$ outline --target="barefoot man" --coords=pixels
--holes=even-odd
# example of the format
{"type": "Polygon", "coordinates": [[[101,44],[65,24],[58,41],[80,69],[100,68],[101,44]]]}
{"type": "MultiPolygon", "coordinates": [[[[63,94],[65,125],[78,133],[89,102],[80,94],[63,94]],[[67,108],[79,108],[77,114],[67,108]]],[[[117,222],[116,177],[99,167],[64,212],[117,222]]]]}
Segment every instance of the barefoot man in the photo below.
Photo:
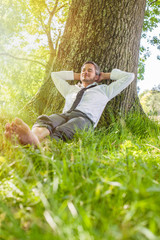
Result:
{"type": "Polygon", "coordinates": [[[114,69],[109,73],[100,72],[100,69],[98,65],[92,61],[88,61],[83,64],[81,69],[81,73],[75,73],[72,71],[68,71],[52,72],[51,75],[53,81],[56,87],[61,94],[65,99],[65,105],[62,114],[52,114],[51,116],[43,115],[39,116],[37,120],[31,130],[28,125],[18,118],[15,119],[11,124],[7,123],[5,129],[5,136],[9,139],[13,139],[17,137],[20,144],[25,145],[29,144],[30,145],[39,146],[42,141],[48,136],[49,136],[53,139],[66,141],[68,139],[72,139],[77,129],[78,130],[87,130],[90,126],[96,127],[104,109],[107,103],[113,98],[117,95],[129,85],[134,79],[134,73],[125,72],[118,69],[114,69]],[[109,85],[103,84],[99,85],[96,83],[105,79],[117,80],[109,85]],[[80,80],[82,85],[70,85],[66,80],[80,80]]]}

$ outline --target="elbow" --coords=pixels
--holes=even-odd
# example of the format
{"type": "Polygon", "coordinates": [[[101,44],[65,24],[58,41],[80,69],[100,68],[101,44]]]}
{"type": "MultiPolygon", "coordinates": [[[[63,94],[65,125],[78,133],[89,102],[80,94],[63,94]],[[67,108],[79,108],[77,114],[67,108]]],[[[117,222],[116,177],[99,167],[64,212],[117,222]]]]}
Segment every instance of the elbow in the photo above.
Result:
{"type": "Polygon", "coordinates": [[[131,73],[131,80],[132,82],[135,78],[135,74],[133,73],[131,73]]]}
{"type": "Polygon", "coordinates": [[[55,82],[57,80],[59,80],[59,72],[52,72],[51,75],[52,80],[55,82]]]}
{"type": "Polygon", "coordinates": [[[55,78],[55,72],[51,72],[51,76],[52,80],[55,78]]]}
{"type": "Polygon", "coordinates": [[[57,72],[51,72],[51,77],[53,78],[57,76],[57,72]]]}

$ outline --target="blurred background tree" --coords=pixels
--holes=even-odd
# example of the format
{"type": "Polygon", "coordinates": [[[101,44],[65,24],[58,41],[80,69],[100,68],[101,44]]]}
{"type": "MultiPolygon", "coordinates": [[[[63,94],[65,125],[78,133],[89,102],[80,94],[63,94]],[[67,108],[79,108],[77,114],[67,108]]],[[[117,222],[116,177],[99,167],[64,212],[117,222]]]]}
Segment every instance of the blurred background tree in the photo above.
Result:
{"type": "Polygon", "coordinates": [[[63,30],[66,19],[69,6],[69,1],[65,0],[46,1],[42,0],[37,1],[31,0],[24,1],[18,0],[19,1],[12,0],[6,1],[2,0],[2,3],[0,7],[0,29],[1,33],[0,46],[0,82],[1,106],[4,105],[13,110],[22,108],[36,93],[42,84],[47,78],[50,73],[52,66],[63,30]]]}

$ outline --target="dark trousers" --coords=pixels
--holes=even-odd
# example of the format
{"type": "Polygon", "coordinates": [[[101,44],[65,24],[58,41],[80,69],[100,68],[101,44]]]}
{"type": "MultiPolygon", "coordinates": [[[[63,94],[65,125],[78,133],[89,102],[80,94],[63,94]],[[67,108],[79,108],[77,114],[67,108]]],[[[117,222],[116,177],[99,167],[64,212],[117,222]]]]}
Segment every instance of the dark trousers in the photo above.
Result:
{"type": "Polygon", "coordinates": [[[45,127],[49,130],[50,134],[50,137],[56,139],[57,141],[61,139],[64,141],[65,141],[68,139],[72,139],[77,129],[78,130],[86,130],[90,129],[88,128],[93,125],[92,121],[83,113],[79,111],[73,111],[69,113],[57,114],[53,114],[49,116],[45,115],[42,115],[38,117],[36,122],[33,126],[33,128],[36,127],[45,127]]]}

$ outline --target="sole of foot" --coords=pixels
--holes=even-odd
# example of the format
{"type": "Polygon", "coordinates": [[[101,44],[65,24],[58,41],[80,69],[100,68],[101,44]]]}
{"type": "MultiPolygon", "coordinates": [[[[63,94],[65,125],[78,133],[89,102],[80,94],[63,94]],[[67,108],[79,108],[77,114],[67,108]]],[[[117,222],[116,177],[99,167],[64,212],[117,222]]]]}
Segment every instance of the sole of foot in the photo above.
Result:
{"type": "Polygon", "coordinates": [[[33,145],[37,147],[40,144],[38,139],[32,132],[29,127],[22,119],[17,118],[10,124],[6,124],[6,129],[5,134],[6,138],[11,139],[9,140],[17,139],[20,144],[25,145],[33,145]]]}

